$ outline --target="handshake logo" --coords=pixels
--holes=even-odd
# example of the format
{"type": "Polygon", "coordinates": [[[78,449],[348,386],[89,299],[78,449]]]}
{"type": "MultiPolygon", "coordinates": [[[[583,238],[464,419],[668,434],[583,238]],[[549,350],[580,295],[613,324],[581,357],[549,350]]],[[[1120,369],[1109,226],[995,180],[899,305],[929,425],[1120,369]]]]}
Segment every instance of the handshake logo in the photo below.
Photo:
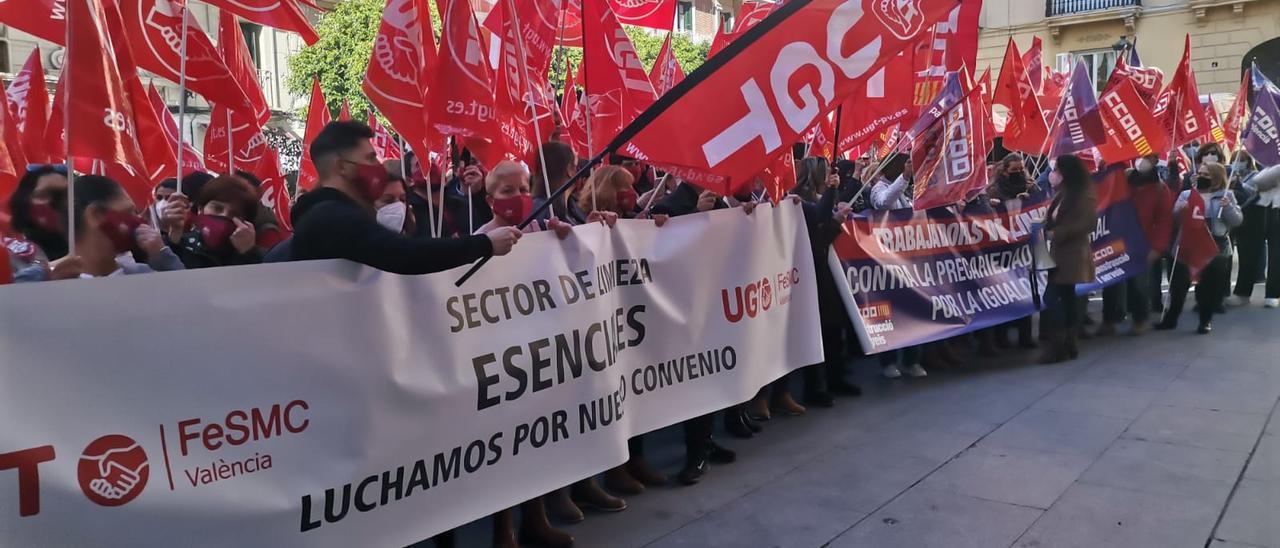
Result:
{"type": "Polygon", "coordinates": [[[118,506],[128,503],[138,496],[146,486],[149,475],[148,457],[139,443],[126,436],[113,434],[100,437],[89,444],[81,455],[77,470],[77,476],[80,487],[88,499],[102,506],[118,506]]]}

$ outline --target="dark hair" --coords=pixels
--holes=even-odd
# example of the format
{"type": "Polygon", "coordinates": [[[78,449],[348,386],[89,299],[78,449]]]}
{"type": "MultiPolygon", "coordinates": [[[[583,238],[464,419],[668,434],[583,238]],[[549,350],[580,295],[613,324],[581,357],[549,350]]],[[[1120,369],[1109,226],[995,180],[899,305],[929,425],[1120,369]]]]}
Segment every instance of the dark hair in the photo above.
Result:
{"type": "Polygon", "coordinates": [[[214,176],[206,172],[198,171],[184,176],[181,181],[181,186],[183,194],[190,197],[199,197],[204,186],[214,179],[214,176]]]}
{"type": "Polygon", "coordinates": [[[1014,162],[1026,162],[1022,154],[1015,152],[1010,152],[1003,157],[1000,161],[1001,167],[1006,168],[1014,162]]]}
{"type": "Polygon", "coordinates": [[[1063,189],[1078,190],[1083,188],[1089,183],[1089,171],[1083,160],[1074,154],[1065,154],[1056,158],[1056,168],[1062,175],[1062,185],[1063,189]]]}
{"type": "MultiPolygon", "coordinates": [[[[19,181],[9,200],[9,211],[11,215],[11,227],[18,232],[25,232],[37,228],[31,219],[30,212],[31,200],[40,178],[52,174],[61,174],[57,167],[52,165],[45,165],[26,172],[19,181]]],[[[60,203],[53,205],[65,211],[65,197],[60,203]]]]}
{"type": "Polygon", "coordinates": [[[312,160],[318,167],[322,160],[339,153],[356,148],[364,140],[373,139],[375,135],[371,128],[363,122],[348,120],[348,121],[332,121],[322,129],[310,145],[309,149],[312,160]]]}
{"type": "Polygon", "coordinates": [[[215,200],[229,204],[237,212],[240,219],[252,221],[256,215],[259,197],[257,191],[245,180],[236,176],[219,176],[203,187],[195,203],[197,211],[202,210],[206,204],[215,200]]]}
{"type": "Polygon", "coordinates": [[[890,182],[894,181],[905,172],[906,165],[909,160],[909,155],[902,153],[895,153],[886,163],[881,172],[890,182]]]}
{"type": "Polygon", "coordinates": [[[246,171],[240,170],[236,170],[235,175],[239,177],[247,182],[256,189],[261,189],[262,184],[262,180],[255,175],[246,171]]]}
{"type": "Polygon", "coordinates": [[[1219,162],[1224,162],[1229,161],[1223,153],[1219,145],[1215,142],[1207,142],[1199,146],[1194,159],[1197,165],[1203,162],[1203,158],[1207,155],[1217,155],[1219,162]]]}
{"type": "Polygon", "coordinates": [[[158,188],[165,188],[177,191],[176,190],[177,186],[177,180],[171,177],[165,179],[155,187],[158,188]]]}
{"type": "Polygon", "coordinates": [[[77,236],[85,229],[84,213],[90,205],[99,205],[124,195],[124,190],[117,182],[104,176],[96,175],[84,175],[75,177],[74,186],[74,218],[77,236]]]}
{"type": "MultiPolygon", "coordinates": [[[[542,144],[542,154],[545,159],[548,171],[557,178],[562,174],[576,167],[575,162],[575,155],[571,147],[563,142],[549,141],[542,144]]],[[[536,170],[532,179],[532,195],[539,197],[546,197],[546,185],[541,172],[540,162],[535,162],[536,170]]]]}

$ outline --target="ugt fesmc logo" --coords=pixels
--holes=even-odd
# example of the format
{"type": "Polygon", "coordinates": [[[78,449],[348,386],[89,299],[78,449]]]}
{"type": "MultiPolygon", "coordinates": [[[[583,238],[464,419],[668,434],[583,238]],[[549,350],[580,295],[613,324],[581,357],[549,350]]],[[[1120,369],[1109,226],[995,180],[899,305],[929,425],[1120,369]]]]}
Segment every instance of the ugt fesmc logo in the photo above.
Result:
{"type": "MultiPolygon", "coordinates": [[[[172,450],[165,423],[158,426],[158,437],[149,441],[160,450],[150,456],[136,437],[119,434],[104,435],[92,440],[83,448],[74,464],[75,480],[88,501],[104,507],[122,506],[136,499],[148,486],[154,457],[170,492],[182,488],[199,488],[272,469],[274,465],[268,440],[300,434],[311,424],[309,403],[300,399],[290,402],[230,411],[215,418],[194,417],[166,425],[177,434],[172,450]]],[[[57,462],[55,447],[51,444],[0,454],[0,471],[16,470],[19,517],[35,516],[40,512],[41,472],[66,473],[71,465],[65,461],[57,462]]],[[[8,504],[0,502],[0,511],[8,504]]],[[[10,497],[0,490],[0,497],[10,497]]]]}
{"type": "Polygon", "coordinates": [[[745,318],[754,318],[772,308],[775,303],[780,307],[789,303],[791,287],[799,283],[798,269],[793,269],[778,274],[772,279],[767,276],[742,286],[722,289],[722,301],[725,317],[731,323],[736,323],[745,318]]]}

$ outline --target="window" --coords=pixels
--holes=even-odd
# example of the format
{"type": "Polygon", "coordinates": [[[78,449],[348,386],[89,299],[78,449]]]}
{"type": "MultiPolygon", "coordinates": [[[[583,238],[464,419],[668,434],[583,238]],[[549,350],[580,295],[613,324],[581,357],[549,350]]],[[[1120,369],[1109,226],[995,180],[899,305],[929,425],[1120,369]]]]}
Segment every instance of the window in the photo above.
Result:
{"type": "Polygon", "coordinates": [[[260,44],[260,36],[262,27],[256,24],[247,22],[240,23],[242,33],[251,59],[256,67],[261,67],[260,44]]]}
{"type": "Polygon", "coordinates": [[[734,16],[732,12],[724,11],[719,11],[720,19],[720,23],[724,33],[730,33],[734,31],[734,16]]]}
{"type": "Polygon", "coordinates": [[[1096,91],[1100,92],[1108,79],[1117,62],[1118,53],[1110,49],[1081,52],[1073,52],[1072,67],[1074,67],[1077,61],[1082,62],[1085,70],[1087,71],[1096,91]]]}
{"type": "Polygon", "coordinates": [[[694,15],[693,4],[689,1],[679,1],[677,5],[675,25],[675,30],[679,32],[689,33],[693,32],[694,15]]]}

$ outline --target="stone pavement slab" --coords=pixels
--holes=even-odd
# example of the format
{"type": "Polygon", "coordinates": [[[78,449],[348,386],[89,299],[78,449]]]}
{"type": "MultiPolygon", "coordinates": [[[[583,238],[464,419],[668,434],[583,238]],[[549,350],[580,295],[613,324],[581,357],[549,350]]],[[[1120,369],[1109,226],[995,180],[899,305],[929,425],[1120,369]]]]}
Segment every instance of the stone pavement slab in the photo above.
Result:
{"type": "Polygon", "coordinates": [[[1069,548],[1201,548],[1219,513],[1220,506],[1203,500],[1152,494],[1113,487],[1076,483],[1014,544],[1019,548],[1058,547],[1069,548]]]}
{"type": "Polygon", "coordinates": [[[926,546],[945,546],[955,548],[986,548],[994,546],[1008,546],[1043,512],[1038,509],[991,501],[923,487],[917,487],[909,491],[880,510],[855,525],[847,532],[837,537],[827,545],[831,548],[870,547],[895,548],[910,548],[926,546]]]}

